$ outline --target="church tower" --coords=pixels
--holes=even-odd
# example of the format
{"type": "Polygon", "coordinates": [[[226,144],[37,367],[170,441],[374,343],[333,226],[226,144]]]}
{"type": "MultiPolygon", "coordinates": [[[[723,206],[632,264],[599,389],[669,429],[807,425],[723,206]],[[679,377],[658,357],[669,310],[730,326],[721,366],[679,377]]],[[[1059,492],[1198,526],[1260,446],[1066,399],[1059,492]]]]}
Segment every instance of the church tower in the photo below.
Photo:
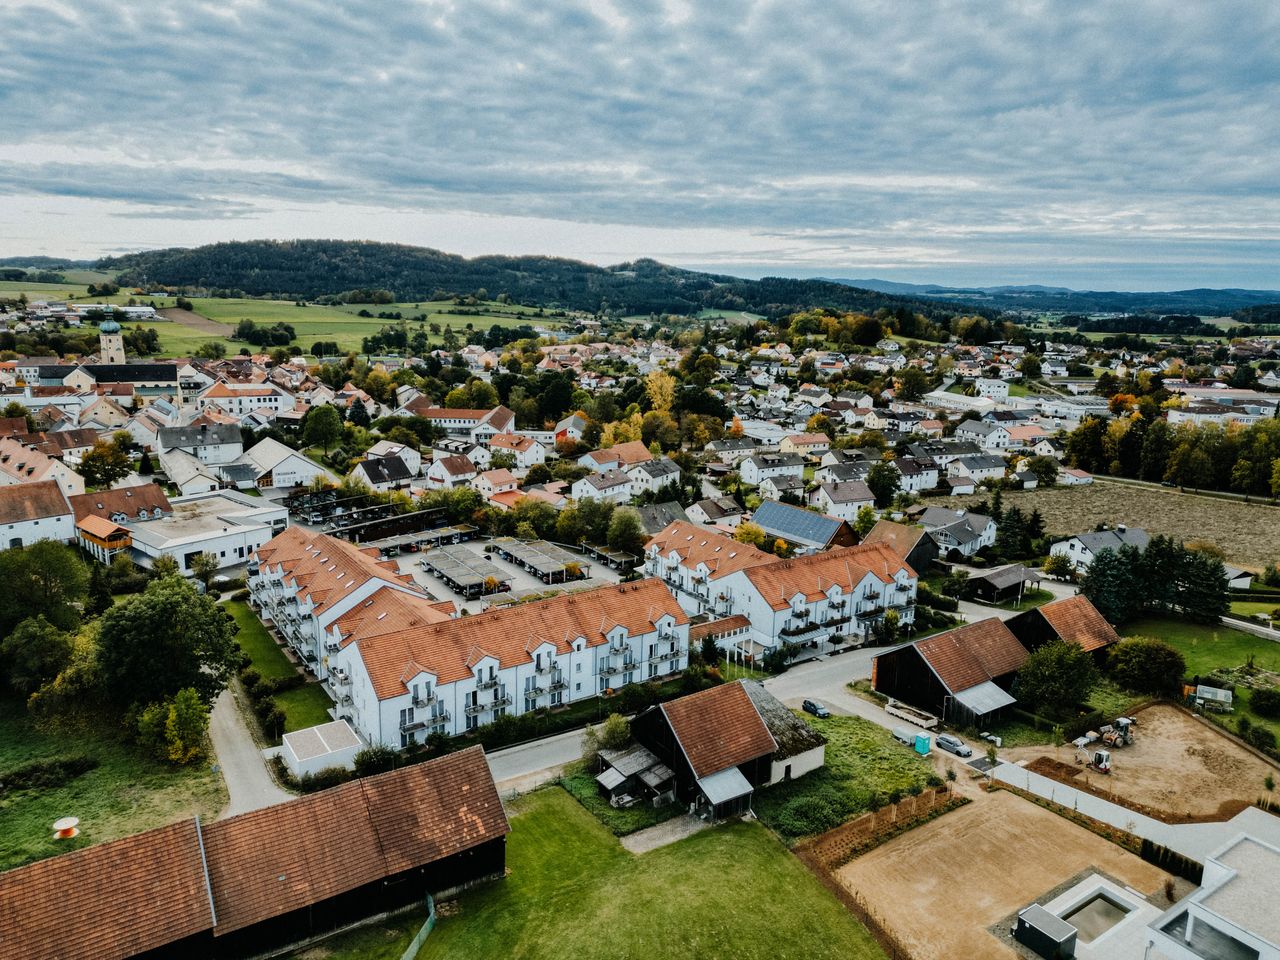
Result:
{"type": "Polygon", "coordinates": [[[124,364],[126,360],[124,344],[120,324],[114,320],[108,319],[99,323],[100,362],[104,364],[124,364]]]}

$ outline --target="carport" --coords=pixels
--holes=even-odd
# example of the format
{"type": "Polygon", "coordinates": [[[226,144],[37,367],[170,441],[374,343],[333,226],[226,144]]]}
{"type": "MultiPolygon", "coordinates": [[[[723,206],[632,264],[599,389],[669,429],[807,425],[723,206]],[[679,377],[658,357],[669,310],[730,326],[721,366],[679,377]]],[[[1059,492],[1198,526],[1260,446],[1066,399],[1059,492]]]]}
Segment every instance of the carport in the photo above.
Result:
{"type": "Polygon", "coordinates": [[[737,767],[730,767],[710,775],[696,780],[700,796],[697,804],[699,815],[705,817],[710,813],[710,819],[717,820],[746,813],[750,810],[753,789],[750,783],[737,767]]]}
{"type": "Polygon", "coordinates": [[[512,577],[487,560],[462,546],[442,546],[432,551],[420,560],[420,566],[466,599],[473,599],[485,594],[501,592],[509,588],[512,577]]]}

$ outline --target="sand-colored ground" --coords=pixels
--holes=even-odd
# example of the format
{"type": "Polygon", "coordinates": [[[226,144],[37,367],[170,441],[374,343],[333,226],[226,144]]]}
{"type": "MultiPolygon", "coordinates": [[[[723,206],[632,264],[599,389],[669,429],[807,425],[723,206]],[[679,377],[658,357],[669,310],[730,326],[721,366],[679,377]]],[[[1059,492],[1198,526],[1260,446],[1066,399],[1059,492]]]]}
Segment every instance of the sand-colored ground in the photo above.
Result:
{"type": "Polygon", "coordinates": [[[1081,772],[1073,781],[1112,795],[1120,802],[1128,801],[1154,816],[1163,811],[1174,819],[1209,817],[1227,819],[1265,793],[1263,780],[1276,769],[1202,722],[1174,708],[1160,705],[1148,708],[1138,713],[1135,744],[1112,751],[1113,772],[1105,777],[1077,765],[1073,747],[1026,747],[1001,751],[1002,759],[1017,762],[1047,757],[1069,765],[1081,772]]]}
{"type": "Polygon", "coordinates": [[[1085,869],[1099,869],[1147,895],[1160,891],[1167,875],[1134,855],[1047,810],[1005,791],[997,791],[894,839],[839,869],[835,876],[901,939],[915,957],[1013,958],[1017,955],[987,931],[989,927],[1085,869]]]}

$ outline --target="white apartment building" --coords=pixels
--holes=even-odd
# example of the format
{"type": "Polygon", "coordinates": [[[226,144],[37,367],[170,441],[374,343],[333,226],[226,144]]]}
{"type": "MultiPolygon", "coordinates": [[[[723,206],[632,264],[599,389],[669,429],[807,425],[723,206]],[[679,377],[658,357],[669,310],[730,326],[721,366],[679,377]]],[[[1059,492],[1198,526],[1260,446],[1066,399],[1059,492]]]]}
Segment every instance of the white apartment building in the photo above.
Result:
{"type": "Polygon", "coordinates": [[[766,478],[775,478],[785,476],[803,477],[806,462],[804,457],[798,454],[770,453],[758,453],[743,460],[739,466],[740,477],[743,483],[757,486],[766,478]]]}

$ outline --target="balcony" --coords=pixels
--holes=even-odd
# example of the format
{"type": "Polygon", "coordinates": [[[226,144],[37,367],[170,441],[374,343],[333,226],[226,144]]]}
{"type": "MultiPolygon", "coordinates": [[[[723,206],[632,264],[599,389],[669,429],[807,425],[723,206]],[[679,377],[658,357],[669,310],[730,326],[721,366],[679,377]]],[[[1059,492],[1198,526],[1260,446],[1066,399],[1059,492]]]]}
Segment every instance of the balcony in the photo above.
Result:
{"type": "Polygon", "coordinates": [[[337,653],[341,648],[340,642],[332,640],[325,640],[324,647],[327,653],[337,653]]]}
{"type": "Polygon", "coordinates": [[[568,685],[564,679],[553,680],[548,689],[552,692],[556,692],[566,690],[568,685]]]}
{"type": "Polygon", "coordinates": [[[615,641],[610,643],[609,648],[610,653],[620,654],[625,653],[629,648],[627,641],[615,641]]]}
{"type": "Polygon", "coordinates": [[[498,688],[500,681],[496,676],[492,678],[484,679],[477,679],[476,689],[479,691],[484,691],[498,688]]]}
{"type": "Polygon", "coordinates": [[[350,685],[351,681],[350,675],[344,671],[338,670],[334,670],[331,674],[332,683],[333,682],[340,686],[345,686],[350,685]]]}
{"type": "Polygon", "coordinates": [[[649,663],[658,663],[678,658],[684,655],[684,649],[678,646],[666,652],[660,651],[647,659],[649,663]]]}
{"type": "Polygon", "coordinates": [[[437,702],[438,696],[433,692],[429,692],[413,696],[412,702],[415,707],[427,707],[437,702]]]}
{"type": "Polygon", "coordinates": [[[464,707],[464,714],[467,716],[475,716],[492,708],[490,702],[478,702],[480,703],[466,704],[464,707]]]}
{"type": "Polygon", "coordinates": [[[864,609],[860,609],[856,615],[858,620],[865,620],[874,619],[880,616],[885,612],[884,607],[877,605],[864,609]]]}
{"type": "Polygon", "coordinates": [[[547,660],[535,666],[535,672],[539,674],[550,674],[554,672],[558,669],[558,665],[553,661],[547,660]]]}
{"type": "Polygon", "coordinates": [[[546,694],[547,690],[545,687],[535,685],[524,690],[524,696],[528,699],[536,699],[546,694]]]}
{"type": "Polygon", "coordinates": [[[403,732],[409,732],[423,729],[428,726],[428,720],[424,719],[416,719],[404,721],[400,723],[400,730],[403,732]]]}
{"type": "Polygon", "coordinates": [[[432,727],[441,726],[449,722],[451,715],[449,710],[442,710],[438,713],[432,714],[429,718],[429,722],[432,727]]]}

